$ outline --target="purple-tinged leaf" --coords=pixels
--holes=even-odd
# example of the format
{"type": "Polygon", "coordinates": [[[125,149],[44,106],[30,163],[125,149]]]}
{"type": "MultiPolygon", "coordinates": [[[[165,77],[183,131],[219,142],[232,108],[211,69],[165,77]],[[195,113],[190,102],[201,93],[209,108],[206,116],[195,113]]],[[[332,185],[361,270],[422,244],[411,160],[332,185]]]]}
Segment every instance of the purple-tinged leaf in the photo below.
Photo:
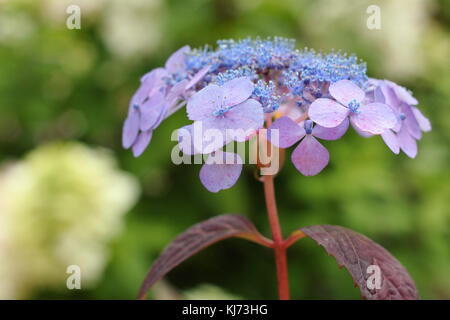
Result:
{"type": "Polygon", "coordinates": [[[156,282],[181,263],[205,248],[219,241],[232,237],[244,238],[262,245],[267,246],[271,246],[271,241],[265,238],[257,231],[255,227],[247,218],[241,216],[229,214],[211,218],[191,227],[177,237],[167,246],[159,257],[153,264],[142,285],[139,292],[138,299],[144,299],[148,291],[156,282]]]}
{"type": "Polygon", "coordinates": [[[328,254],[334,256],[339,266],[344,266],[350,273],[355,283],[359,288],[362,296],[369,300],[414,300],[421,299],[413,281],[407,271],[396,258],[391,255],[388,251],[368,238],[354,231],[339,226],[325,225],[318,225],[302,228],[301,231],[320,245],[324,247],[328,254]],[[369,288],[368,283],[375,284],[371,281],[376,274],[367,267],[374,266],[379,267],[381,279],[379,289],[373,288],[369,288]]]}

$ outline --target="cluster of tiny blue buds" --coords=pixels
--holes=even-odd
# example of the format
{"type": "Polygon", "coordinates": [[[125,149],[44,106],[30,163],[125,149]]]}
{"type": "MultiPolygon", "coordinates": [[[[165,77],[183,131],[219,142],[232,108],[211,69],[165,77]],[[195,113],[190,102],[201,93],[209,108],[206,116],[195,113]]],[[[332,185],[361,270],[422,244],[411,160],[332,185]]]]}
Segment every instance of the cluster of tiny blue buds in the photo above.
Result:
{"type": "MultiPolygon", "coordinates": [[[[279,106],[280,102],[286,94],[297,98],[296,103],[300,106],[307,106],[314,100],[323,96],[330,84],[344,79],[351,80],[363,89],[367,86],[366,64],[360,61],[355,56],[334,52],[327,54],[317,53],[313,50],[307,49],[299,50],[295,48],[295,40],[280,38],[259,39],[246,38],[238,41],[232,40],[221,40],[217,42],[217,48],[214,50],[209,47],[192,50],[186,57],[186,70],[192,74],[206,66],[210,66],[209,76],[203,80],[206,84],[213,82],[222,85],[226,82],[239,77],[247,77],[255,83],[255,89],[252,97],[260,101],[265,112],[274,112],[279,106]],[[279,88],[288,88],[288,93],[284,90],[279,88]]],[[[354,110],[357,112],[357,105],[354,110]]]]}

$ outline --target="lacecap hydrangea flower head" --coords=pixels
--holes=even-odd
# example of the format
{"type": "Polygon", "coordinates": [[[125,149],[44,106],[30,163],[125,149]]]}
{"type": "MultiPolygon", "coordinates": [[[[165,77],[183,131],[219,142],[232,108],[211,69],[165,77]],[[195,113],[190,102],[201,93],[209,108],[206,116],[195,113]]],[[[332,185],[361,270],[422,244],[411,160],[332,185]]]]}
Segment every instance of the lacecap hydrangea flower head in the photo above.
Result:
{"type": "Polygon", "coordinates": [[[175,52],[167,61],[164,67],[150,71],[141,78],[141,85],[131,100],[123,129],[123,147],[132,149],[134,155],[139,156],[149,145],[153,132],[169,115],[186,106],[187,118],[193,122],[179,130],[179,147],[186,155],[209,154],[208,158],[200,172],[200,179],[207,189],[214,192],[234,186],[242,170],[243,161],[238,154],[223,151],[222,147],[231,142],[246,142],[267,126],[267,139],[274,145],[280,148],[295,147],[290,158],[298,171],[307,176],[316,175],[326,167],[329,161],[329,152],[318,140],[339,140],[351,125],[362,137],[380,136],[391,150],[397,154],[401,151],[413,159],[417,154],[417,142],[422,136],[422,132],[431,130],[430,123],[417,107],[418,103],[410,91],[391,81],[368,78],[366,65],[354,56],[336,52],[326,54],[307,49],[299,50],[295,48],[295,40],[280,38],[262,40],[249,38],[240,41],[228,40],[219,40],[216,49],[209,48],[191,49],[186,46],[175,52]],[[195,134],[196,127],[201,127],[209,136],[195,134]],[[222,138],[211,140],[211,135],[222,138]]]}

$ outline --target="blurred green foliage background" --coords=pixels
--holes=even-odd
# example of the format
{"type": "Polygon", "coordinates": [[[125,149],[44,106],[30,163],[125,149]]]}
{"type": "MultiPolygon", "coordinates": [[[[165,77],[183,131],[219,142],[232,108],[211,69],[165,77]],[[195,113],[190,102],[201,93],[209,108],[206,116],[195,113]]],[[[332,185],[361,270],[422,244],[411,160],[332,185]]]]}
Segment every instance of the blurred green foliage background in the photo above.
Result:
{"type": "MultiPolygon", "coordinates": [[[[170,140],[171,131],[189,122],[182,111],[164,122],[155,133],[150,147],[138,160],[121,148],[121,129],[131,95],[138,86],[140,76],[163,63],[173,51],[185,44],[197,47],[225,38],[280,36],[295,38],[300,48],[305,46],[326,51],[336,49],[355,54],[367,62],[369,76],[390,79],[411,89],[420,102],[421,111],[432,121],[433,131],[420,140],[418,157],[412,160],[403,155],[393,155],[379,138],[364,139],[350,132],[338,142],[325,143],[331,154],[331,163],[319,176],[305,178],[288,162],[276,181],[278,205],[285,236],[297,227],[315,224],[339,224],[365,234],[392,252],[405,266],[415,280],[422,297],[428,299],[450,299],[450,169],[449,165],[450,117],[446,114],[450,97],[450,2],[446,0],[375,0],[371,1],[293,0],[72,0],[0,0],[0,162],[22,159],[31,150],[50,141],[76,140],[94,147],[100,146],[112,150],[121,168],[138,178],[143,192],[136,206],[124,216],[125,224],[121,233],[110,243],[107,264],[98,282],[82,290],[67,291],[63,282],[60,287],[39,286],[27,298],[95,298],[130,299],[134,297],[150,265],[165,245],[188,226],[221,213],[238,213],[248,216],[264,234],[269,235],[261,184],[253,178],[252,167],[246,170],[235,187],[217,194],[207,193],[198,180],[199,166],[171,164],[170,153],[174,145],[170,140]],[[66,9],[69,4],[78,4],[81,9],[81,30],[67,30],[66,25],[66,9]],[[373,4],[381,6],[382,30],[368,30],[366,8],[373,4]]],[[[173,271],[152,293],[153,297],[177,296],[189,290],[187,297],[206,298],[227,295],[256,299],[276,299],[275,268],[271,251],[236,238],[217,244],[191,259],[173,271]]],[[[290,283],[293,299],[353,299],[360,297],[346,271],[338,269],[334,260],[308,238],[289,248],[290,283]]]]}

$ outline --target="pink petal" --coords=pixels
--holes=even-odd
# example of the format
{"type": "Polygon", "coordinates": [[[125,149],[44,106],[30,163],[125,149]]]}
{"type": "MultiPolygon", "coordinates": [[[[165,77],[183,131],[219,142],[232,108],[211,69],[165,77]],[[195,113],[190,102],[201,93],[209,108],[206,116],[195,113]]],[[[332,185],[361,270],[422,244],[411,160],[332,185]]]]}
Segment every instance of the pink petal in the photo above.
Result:
{"type": "Polygon", "coordinates": [[[149,131],[141,132],[135,142],[132,148],[133,153],[134,157],[139,157],[145,150],[149,144],[151,140],[152,136],[152,132],[150,129],[149,131]]]}
{"type": "Polygon", "coordinates": [[[166,60],[165,68],[170,74],[174,74],[182,72],[186,71],[185,70],[185,60],[186,56],[184,55],[190,51],[190,47],[188,46],[184,46],[171,55],[167,61],[166,60]]]}
{"type": "Polygon", "coordinates": [[[202,184],[211,192],[218,192],[218,191],[230,188],[237,182],[242,170],[242,160],[239,155],[232,153],[217,151],[212,157],[210,156],[202,167],[199,174],[202,184]]]}
{"type": "Polygon", "coordinates": [[[196,93],[188,100],[187,105],[187,110],[188,116],[190,120],[201,120],[212,117],[215,111],[222,106],[223,94],[222,88],[213,84],[209,85],[196,93]]]}
{"type": "Polygon", "coordinates": [[[140,108],[141,114],[140,128],[142,131],[146,131],[152,128],[157,122],[164,110],[165,105],[166,101],[165,102],[164,96],[162,92],[157,92],[148,99],[140,108]]]}
{"type": "Polygon", "coordinates": [[[389,129],[380,135],[385,143],[391,150],[394,154],[399,154],[400,151],[398,139],[396,135],[392,130],[389,129]]]}
{"type": "Polygon", "coordinates": [[[228,107],[236,105],[243,102],[249,98],[253,92],[254,86],[252,81],[246,77],[240,77],[229,81],[223,84],[222,86],[224,98],[223,99],[223,106],[228,107]]]}
{"type": "Polygon", "coordinates": [[[358,134],[359,135],[364,138],[369,138],[373,136],[374,135],[368,132],[366,132],[358,128],[354,123],[352,118],[350,118],[350,122],[353,128],[358,134]]]}
{"type": "Polygon", "coordinates": [[[131,147],[135,141],[138,135],[139,131],[140,116],[139,111],[136,107],[131,107],[128,115],[124,123],[122,134],[122,144],[125,149],[127,149],[131,147]]]}
{"type": "Polygon", "coordinates": [[[274,145],[281,148],[287,148],[291,146],[297,142],[306,135],[304,128],[295,122],[290,118],[285,116],[276,120],[269,128],[267,132],[268,140],[274,145]],[[278,130],[278,135],[273,133],[273,130],[278,130]]]}
{"type": "Polygon", "coordinates": [[[325,140],[336,140],[340,138],[345,134],[348,129],[349,125],[349,121],[347,117],[337,127],[332,128],[328,128],[317,125],[314,126],[312,134],[316,137],[325,140]]]}
{"type": "Polygon", "coordinates": [[[337,127],[347,117],[349,113],[349,109],[334,101],[330,99],[319,98],[312,103],[309,108],[308,114],[311,120],[320,125],[324,127],[331,128],[337,127]]]}
{"type": "Polygon", "coordinates": [[[388,105],[379,103],[370,103],[372,104],[362,105],[359,109],[359,113],[350,115],[354,124],[360,129],[367,132],[374,134],[379,134],[383,133],[386,129],[390,129],[396,126],[398,120],[393,111],[388,105]]]}
{"type": "Polygon", "coordinates": [[[235,106],[225,113],[223,117],[216,117],[215,121],[215,127],[222,130],[231,129],[245,133],[245,135],[239,135],[233,138],[233,140],[241,142],[247,140],[248,136],[252,134],[262,127],[264,123],[264,113],[260,103],[253,99],[249,99],[235,106]]]}
{"type": "Polygon", "coordinates": [[[338,101],[346,106],[347,106],[350,101],[356,100],[356,102],[360,102],[364,99],[365,95],[364,91],[353,82],[349,80],[341,80],[337,82],[330,85],[329,90],[330,94],[338,101]]]}
{"type": "Polygon", "coordinates": [[[398,138],[399,144],[400,147],[407,156],[411,158],[415,158],[418,152],[416,140],[410,135],[406,127],[402,125],[402,128],[398,134],[398,138]]]}
{"type": "Polygon", "coordinates": [[[323,170],[327,165],[329,161],[329,154],[326,148],[319,143],[313,136],[307,135],[301,142],[297,148],[296,147],[291,156],[291,159],[294,165],[303,175],[308,176],[312,176],[317,174],[323,170]]]}
{"type": "Polygon", "coordinates": [[[200,81],[204,78],[204,77],[209,71],[211,67],[212,66],[205,66],[199,71],[195,74],[189,82],[186,87],[186,90],[188,90],[194,86],[200,81]]]}
{"type": "Polygon", "coordinates": [[[412,111],[417,120],[422,131],[427,132],[431,131],[432,127],[430,122],[429,119],[424,116],[418,108],[414,107],[411,107],[412,111]]]}

